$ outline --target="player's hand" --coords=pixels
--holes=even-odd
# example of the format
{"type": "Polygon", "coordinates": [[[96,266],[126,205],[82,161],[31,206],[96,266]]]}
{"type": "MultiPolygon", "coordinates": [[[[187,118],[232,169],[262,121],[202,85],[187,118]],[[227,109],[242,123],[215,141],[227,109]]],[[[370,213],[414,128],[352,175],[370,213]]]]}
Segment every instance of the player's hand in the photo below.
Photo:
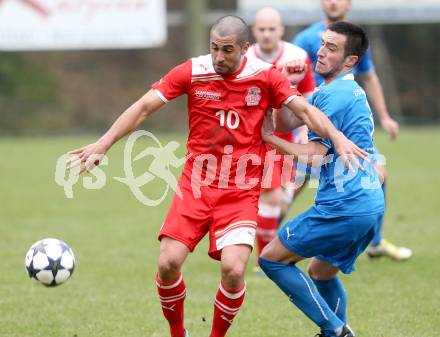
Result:
{"type": "Polygon", "coordinates": [[[292,60],[281,66],[282,68],[280,69],[283,75],[294,85],[296,85],[303,80],[306,74],[307,69],[307,65],[305,61],[303,60],[292,60]]]}
{"type": "Polygon", "coordinates": [[[360,164],[359,158],[363,159],[368,162],[370,161],[368,158],[368,153],[360,148],[355,144],[344,136],[342,132],[338,132],[336,136],[331,139],[335,147],[336,151],[340,156],[344,164],[350,171],[355,172],[354,168],[353,168],[352,164],[363,171],[365,170],[361,163],[360,164]]]}
{"type": "Polygon", "coordinates": [[[79,170],[78,174],[89,171],[99,164],[102,159],[108,150],[108,146],[99,141],[68,152],[70,157],[66,164],[66,167],[69,171],[79,166],[79,170]]]}
{"type": "Polygon", "coordinates": [[[270,110],[266,115],[262,126],[261,133],[263,141],[269,143],[271,138],[274,136],[275,128],[274,119],[272,110],[270,110]]]}
{"type": "Polygon", "coordinates": [[[396,139],[398,135],[399,131],[399,123],[390,117],[386,117],[380,121],[381,123],[382,128],[386,131],[390,138],[392,140],[396,139]]]}

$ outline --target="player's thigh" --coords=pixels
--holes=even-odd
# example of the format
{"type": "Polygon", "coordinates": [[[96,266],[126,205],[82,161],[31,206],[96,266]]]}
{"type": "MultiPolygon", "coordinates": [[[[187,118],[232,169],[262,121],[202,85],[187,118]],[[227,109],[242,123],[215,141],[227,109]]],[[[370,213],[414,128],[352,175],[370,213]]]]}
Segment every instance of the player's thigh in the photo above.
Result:
{"type": "Polygon", "coordinates": [[[210,247],[209,254],[212,258],[220,260],[222,249],[228,246],[235,245],[246,245],[252,248],[254,244],[257,222],[259,190],[216,190],[217,196],[215,205],[212,214],[212,221],[209,229],[210,235],[210,247]]]}
{"type": "Polygon", "coordinates": [[[334,215],[325,213],[319,210],[315,207],[312,207],[304,212],[285,224],[285,225],[279,232],[278,236],[283,245],[290,250],[301,256],[310,258],[320,255],[333,256],[344,250],[348,247],[356,244],[357,240],[370,230],[373,224],[371,221],[364,221],[363,217],[353,217],[341,215],[334,215]]]}
{"type": "Polygon", "coordinates": [[[343,242],[337,241],[330,238],[328,241],[333,245],[334,249],[323,251],[323,253],[315,254],[316,258],[326,261],[339,269],[345,274],[349,274],[355,270],[355,262],[359,255],[362,253],[373,238],[377,229],[377,224],[383,212],[379,214],[376,214],[360,216],[348,216],[344,217],[340,220],[336,218],[337,221],[333,222],[333,227],[335,228],[335,232],[339,234],[343,240],[343,242]]]}
{"type": "Polygon", "coordinates": [[[174,196],[158,237],[159,241],[167,237],[182,243],[192,252],[196,246],[209,230],[209,226],[211,221],[211,213],[212,207],[209,201],[209,195],[203,192],[200,198],[194,196],[190,187],[186,184],[179,182],[179,186],[182,193],[182,197],[176,194],[174,196]]]}

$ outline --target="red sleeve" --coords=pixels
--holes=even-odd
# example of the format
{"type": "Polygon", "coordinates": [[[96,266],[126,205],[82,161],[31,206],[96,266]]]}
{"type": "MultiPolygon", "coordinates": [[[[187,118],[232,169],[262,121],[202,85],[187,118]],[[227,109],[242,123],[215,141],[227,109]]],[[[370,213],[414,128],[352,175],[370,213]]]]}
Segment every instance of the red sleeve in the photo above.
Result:
{"type": "Polygon", "coordinates": [[[307,68],[306,74],[303,80],[299,83],[297,87],[299,92],[304,95],[306,95],[311,94],[314,90],[316,86],[313,73],[313,67],[308,56],[306,60],[307,68]]]}
{"type": "Polygon", "coordinates": [[[161,97],[165,102],[173,99],[188,92],[190,86],[191,80],[192,65],[191,58],[185,62],[177,66],[172,69],[163,77],[152,85],[152,88],[157,90],[160,94],[161,97]]]}
{"type": "Polygon", "coordinates": [[[271,98],[271,108],[279,109],[285,100],[292,96],[301,96],[300,92],[289,82],[285,76],[281,74],[282,73],[273,66],[269,71],[268,77],[270,90],[269,94],[271,98]]]}

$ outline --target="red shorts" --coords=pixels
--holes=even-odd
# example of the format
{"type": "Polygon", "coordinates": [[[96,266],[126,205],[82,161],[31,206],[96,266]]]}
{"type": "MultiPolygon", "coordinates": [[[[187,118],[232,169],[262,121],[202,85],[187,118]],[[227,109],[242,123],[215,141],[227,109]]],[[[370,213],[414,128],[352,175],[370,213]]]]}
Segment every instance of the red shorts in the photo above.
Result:
{"type": "Polygon", "coordinates": [[[241,190],[223,189],[213,186],[202,186],[199,199],[194,195],[189,179],[183,174],[179,181],[179,186],[182,193],[182,198],[175,194],[163,225],[159,233],[158,239],[160,240],[165,236],[169,237],[185,244],[192,252],[201,239],[209,232],[210,246],[208,254],[215,259],[220,260],[222,249],[228,245],[245,244],[253,247],[257,223],[259,190],[241,190]]]}

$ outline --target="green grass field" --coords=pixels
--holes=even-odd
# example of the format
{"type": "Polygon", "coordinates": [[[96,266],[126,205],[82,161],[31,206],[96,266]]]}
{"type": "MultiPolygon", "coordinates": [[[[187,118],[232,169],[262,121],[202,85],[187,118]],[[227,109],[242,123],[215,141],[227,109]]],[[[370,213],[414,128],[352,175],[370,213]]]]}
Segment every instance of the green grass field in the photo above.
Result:
{"type": "MultiPolygon", "coordinates": [[[[119,144],[109,152],[109,165],[102,168],[108,178],[105,187],[99,190],[89,190],[82,187],[81,181],[73,187],[74,199],[66,198],[62,188],[54,183],[56,159],[65,152],[95,139],[90,137],[66,138],[6,138],[0,139],[0,337],[130,337],[168,337],[168,327],[161,313],[154,282],[155,266],[159,245],[155,237],[169,204],[170,196],[158,207],[147,207],[137,201],[127,186],[113,179],[124,175],[122,163],[123,147],[119,144]],[[31,243],[46,237],[60,238],[70,244],[76,255],[77,267],[71,280],[57,288],[46,288],[29,280],[24,269],[24,256],[31,243]]],[[[382,132],[377,135],[379,148],[386,155],[389,174],[388,211],[386,217],[385,236],[391,240],[414,249],[414,258],[404,263],[393,262],[387,259],[373,260],[361,255],[355,273],[343,279],[347,289],[349,301],[348,318],[358,337],[440,337],[440,227],[439,223],[440,199],[437,193],[440,186],[439,166],[440,128],[405,128],[397,142],[389,142],[382,132]]],[[[312,337],[319,330],[304,317],[269,280],[251,274],[254,257],[249,266],[247,299],[228,336],[235,337],[312,337]]],[[[209,336],[213,307],[213,298],[219,282],[219,265],[207,256],[207,243],[206,239],[188,259],[183,271],[188,289],[186,304],[186,325],[193,337],[209,336]]],[[[291,210],[291,216],[310,206],[315,190],[307,189],[291,210]]],[[[143,192],[159,195],[164,187],[162,182],[154,181],[143,188],[143,192]]],[[[183,143],[183,137],[161,136],[163,142],[176,139],[183,143]]]]}

